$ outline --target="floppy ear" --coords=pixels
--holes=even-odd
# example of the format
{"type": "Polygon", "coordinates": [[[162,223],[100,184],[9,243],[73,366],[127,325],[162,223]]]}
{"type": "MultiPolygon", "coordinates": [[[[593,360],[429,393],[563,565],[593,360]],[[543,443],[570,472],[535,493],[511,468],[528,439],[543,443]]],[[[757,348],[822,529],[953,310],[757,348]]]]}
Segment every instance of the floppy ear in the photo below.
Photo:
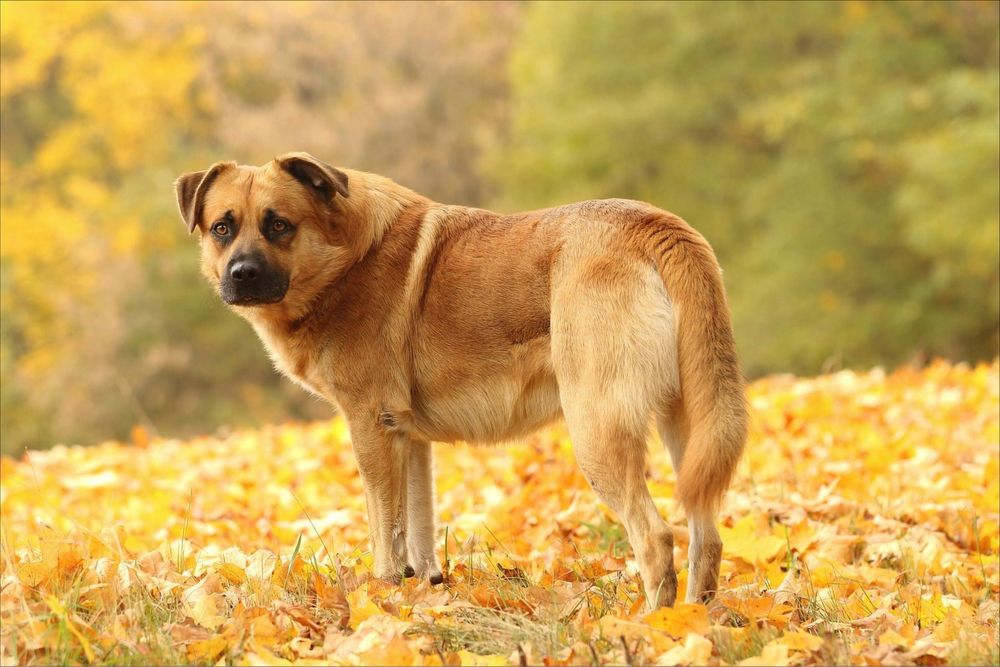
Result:
{"type": "Polygon", "coordinates": [[[327,164],[304,152],[291,152],[275,158],[275,162],[297,180],[315,193],[326,203],[331,202],[336,194],[346,198],[349,196],[348,183],[348,178],[346,174],[332,166],[327,164]]]}
{"type": "Polygon", "coordinates": [[[235,162],[218,162],[205,171],[191,172],[181,175],[175,182],[175,191],[179,210],[182,218],[187,226],[189,235],[200,222],[205,196],[209,188],[218,175],[227,170],[236,166],[235,162]]]}

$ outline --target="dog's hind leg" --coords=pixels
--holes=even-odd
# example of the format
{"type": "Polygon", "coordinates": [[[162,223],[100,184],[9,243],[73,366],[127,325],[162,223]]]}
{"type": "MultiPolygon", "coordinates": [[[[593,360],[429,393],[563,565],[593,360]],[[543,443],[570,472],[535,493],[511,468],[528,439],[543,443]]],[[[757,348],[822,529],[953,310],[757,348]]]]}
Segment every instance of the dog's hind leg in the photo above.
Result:
{"type": "Polygon", "coordinates": [[[425,576],[434,584],[442,583],[442,573],[434,552],[434,542],[435,538],[433,456],[431,444],[425,441],[411,440],[408,446],[406,505],[406,540],[407,562],[418,578],[425,576]]]}
{"type": "Polygon", "coordinates": [[[660,517],[645,482],[645,457],[648,422],[653,406],[670,394],[674,375],[671,339],[674,323],[672,311],[658,275],[646,266],[618,263],[611,272],[594,275],[593,266],[583,261],[575,271],[567,258],[567,273],[554,278],[552,325],[553,359],[563,410],[580,467],[592,487],[622,520],[637,560],[649,604],[654,607],[674,604],[677,584],[673,561],[673,535],[667,523],[660,517]]]}
{"type": "Polygon", "coordinates": [[[578,462],[586,478],[597,494],[622,519],[639,566],[649,604],[653,607],[674,605],[677,581],[673,561],[673,534],[656,509],[645,480],[645,433],[631,429],[615,421],[614,416],[592,404],[573,405],[572,400],[563,405],[578,462]]]}
{"type": "MultiPolygon", "coordinates": [[[[716,525],[714,512],[704,511],[699,513],[688,513],[689,542],[688,557],[688,576],[685,602],[691,603],[706,603],[716,594],[721,563],[722,543],[716,525]]],[[[675,409],[669,411],[668,415],[657,417],[657,426],[660,437],[670,454],[674,469],[675,475],[679,475],[683,464],[684,452],[687,442],[687,430],[682,411],[675,409]]]]}
{"type": "Polygon", "coordinates": [[[690,603],[706,603],[714,597],[717,591],[723,545],[717,528],[714,513],[688,515],[688,522],[691,539],[689,547],[689,569],[686,601],[690,603]]]}

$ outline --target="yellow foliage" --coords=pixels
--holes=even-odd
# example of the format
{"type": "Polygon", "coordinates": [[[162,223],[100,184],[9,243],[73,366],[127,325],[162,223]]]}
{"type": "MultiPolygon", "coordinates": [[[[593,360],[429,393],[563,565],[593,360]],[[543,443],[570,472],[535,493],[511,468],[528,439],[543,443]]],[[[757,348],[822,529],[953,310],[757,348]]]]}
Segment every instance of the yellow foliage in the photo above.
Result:
{"type": "MultiPolygon", "coordinates": [[[[747,455],[722,513],[724,547],[719,597],[708,606],[679,603],[672,609],[646,610],[634,564],[608,552],[599,528],[609,517],[569,459],[563,427],[547,429],[524,445],[500,448],[437,447],[439,514],[449,517],[445,585],[407,580],[397,587],[372,579],[363,493],[343,420],[280,426],[182,442],[143,436],[141,448],[114,443],[29,453],[20,461],[0,458],[0,514],[5,531],[0,569],[0,654],[29,663],[114,661],[123,642],[140,642],[143,652],[173,645],[169,660],[229,664],[515,664],[521,660],[558,666],[586,662],[653,664],[819,665],[831,662],[933,664],[962,660],[975,645],[986,661],[996,650],[999,498],[982,494],[998,475],[995,435],[1000,414],[1000,362],[973,368],[936,363],[921,371],[842,373],[811,379],[767,378],[748,388],[755,424],[747,455]],[[170,614],[157,637],[136,629],[148,600],[170,614]]],[[[676,533],[681,581],[688,566],[683,512],[668,498],[662,506],[676,533]]],[[[658,448],[649,456],[653,488],[670,489],[668,456],[658,448]]]]}
{"type": "Polygon", "coordinates": [[[0,4],[0,38],[11,48],[16,48],[18,58],[3,58],[0,73],[0,100],[25,89],[42,83],[53,60],[60,55],[66,42],[80,26],[105,11],[107,2],[5,2],[0,4]]]}
{"type": "Polygon", "coordinates": [[[156,7],[150,4],[120,5],[101,2],[3,2],[0,23],[5,55],[0,60],[0,100],[27,99],[28,116],[45,121],[19,120],[32,127],[30,154],[5,137],[2,159],[0,198],[0,253],[5,273],[0,300],[5,315],[18,312],[15,338],[22,349],[12,361],[10,381],[17,380],[21,386],[35,386],[56,370],[93,351],[97,341],[115,341],[116,287],[142,247],[143,220],[119,201],[122,182],[138,169],[165,162],[181,129],[190,128],[209,111],[192,93],[202,66],[196,52],[205,35],[197,21],[182,21],[181,8],[156,7]],[[85,340],[89,322],[108,323],[85,340]]]}

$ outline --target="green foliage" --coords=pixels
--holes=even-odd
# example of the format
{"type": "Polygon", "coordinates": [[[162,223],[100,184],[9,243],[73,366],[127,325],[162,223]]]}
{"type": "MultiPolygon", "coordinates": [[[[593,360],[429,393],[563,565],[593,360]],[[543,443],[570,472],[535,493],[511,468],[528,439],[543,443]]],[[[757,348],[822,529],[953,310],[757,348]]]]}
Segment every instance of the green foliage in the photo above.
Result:
{"type": "Polygon", "coordinates": [[[712,242],[723,264],[745,365],[752,375],[777,370],[813,371],[826,364],[896,363],[922,353],[988,359],[997,352],[999,207],[997,5],[985,3],[739,3],[539,3],[530,6],[512,60],[512,126],[509,144],[490,159],[487,166],[502,187],[504,209],[544,206],[575,199],[618,196],[652,201],[685,217],[712,242]]]}

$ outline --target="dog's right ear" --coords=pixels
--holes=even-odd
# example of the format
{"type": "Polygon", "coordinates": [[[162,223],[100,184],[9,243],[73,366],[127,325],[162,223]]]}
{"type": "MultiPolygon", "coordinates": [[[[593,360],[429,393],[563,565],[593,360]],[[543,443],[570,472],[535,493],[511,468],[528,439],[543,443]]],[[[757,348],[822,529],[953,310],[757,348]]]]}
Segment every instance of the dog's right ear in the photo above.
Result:
{"type": "Polygon", "coordinates": [[[213,181],[222,173],[231,168],[235,168],[236,162],[218,162],[207,170],[182,174],[175,182],[175,192],[180,213],[187,227],[189,234],[193,232],[195,228],[201,224],[202,211],[205,197],[213,181]]]}

